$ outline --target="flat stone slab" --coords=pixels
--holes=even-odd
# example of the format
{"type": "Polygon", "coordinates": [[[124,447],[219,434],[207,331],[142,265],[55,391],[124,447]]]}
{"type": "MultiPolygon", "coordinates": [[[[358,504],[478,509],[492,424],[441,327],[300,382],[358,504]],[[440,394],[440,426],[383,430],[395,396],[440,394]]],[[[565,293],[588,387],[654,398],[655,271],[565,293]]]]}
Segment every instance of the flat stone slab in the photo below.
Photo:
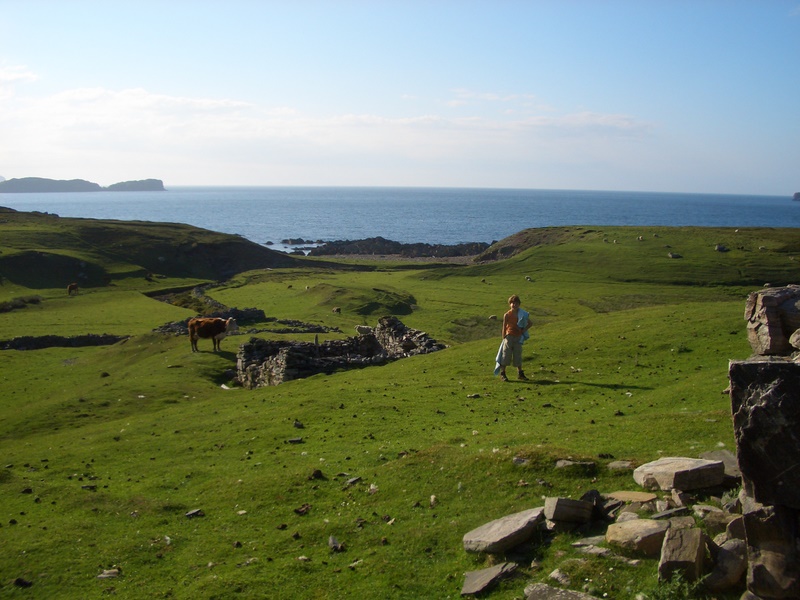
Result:
{"type": "Polygon", "coordinates": [[[699,457],[700,459],[719,461],[723,462],[726,477],[740,479],[742,475],[738,463],[737,457],[731,451],[722,449],[701,453],[699,457]]]}
{"type": "Polygon", "coordinates": [[[724,464],[720,461],[714,461],[682,457],[665,457],[636,468],[633,472],[633,479],[644,488],[649,490],[658,489],[667,491],[673,489],[685,491],[707,488],[717,486],[723,482],[725,475],[724,464]]]}
{"type": "Polygon", "coordinates": [[[626,502],[639,502],[643,503],[657,500],[657,495],[650,492],[630,491],[617,491],[609,494],[605,494],[606,497],[626,502]]]}
{"type": "Polygon", "coordinates": [[[630,470],[634,469],[632,461],[622,460],[613,461],[608,464],[607,467],[610,470],[630,470]]]}
{"type": "Polygon", "coordinates": [[[525,587],[524,591],[525,595],[525,600],[597,600],[596,597],[580,592],[558,588],[542,583],[535,583],[525,587]]]}
{"type": "Polygon", "coordinates": [[[463,535],[463,543],[465,551],[496,553],[505,551],[530,539],[537,528],[544,518],[544,507],[538,507],[509,515],[489,522],[463,535]]]}
{"type": "Polygon", "coordinates": [[[481,593],[494,584],[500,579],[516,569],[516,564],[506,562],[484,569],[465,573],[465,580],[461,591],[461,595],[469,595],[481,593]]]}
{"type": "Polygon", "coordinates": [[[608,526],[606,533],[606,540],[609,544],[622,547],[650,557],[659,556],[664,538],[669,526],[669,521],[657,521],[649,519],[637,519],[628,521],[614,523],[608,526]]]}
{"type": "Polygon", "coordinates": [[[544,516],[549,520],[554,521],[574,523],[586,523],[590,521],[594,507],[592,503],[588,501],[557,497],[548,497],[545,499],[544,516]]]}

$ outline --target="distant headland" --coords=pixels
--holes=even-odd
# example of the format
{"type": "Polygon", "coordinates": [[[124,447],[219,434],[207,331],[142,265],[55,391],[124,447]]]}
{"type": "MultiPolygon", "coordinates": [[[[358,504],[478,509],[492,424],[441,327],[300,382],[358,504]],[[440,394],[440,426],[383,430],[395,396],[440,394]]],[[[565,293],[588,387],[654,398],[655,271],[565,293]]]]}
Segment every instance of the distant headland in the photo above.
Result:
{"type": "Polygon", "coordinates": [[[67,180],[57,180],[34,177],[16,178],[5,180],[0,180],[0,193],[50,193],[73,192],[118,191],[165,191],[163,181],[158,179],[150,179],[122,182],[103,187],[98,184],[81,179],[67,180]]]}

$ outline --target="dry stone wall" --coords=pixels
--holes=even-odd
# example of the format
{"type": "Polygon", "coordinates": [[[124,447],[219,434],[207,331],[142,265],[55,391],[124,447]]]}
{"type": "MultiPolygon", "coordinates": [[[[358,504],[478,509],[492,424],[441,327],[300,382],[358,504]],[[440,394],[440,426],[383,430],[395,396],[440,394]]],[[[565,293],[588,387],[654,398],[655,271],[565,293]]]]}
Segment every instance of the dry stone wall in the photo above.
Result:
{"type": "Polygon", "coordinates": [[[249,342],[241,345],[237,357],[238,381],[247,389],[277,385],[286,381],[308,377],[320,373],[331,373],[339,370],[378,365],[409,356],[437,351],[446,347],[424,333],[407,327],[395,317],[388,316],[381,318],[372,332],[341,340],[330,340],[322,343],[259,339],[251,338],[249,342]]]}

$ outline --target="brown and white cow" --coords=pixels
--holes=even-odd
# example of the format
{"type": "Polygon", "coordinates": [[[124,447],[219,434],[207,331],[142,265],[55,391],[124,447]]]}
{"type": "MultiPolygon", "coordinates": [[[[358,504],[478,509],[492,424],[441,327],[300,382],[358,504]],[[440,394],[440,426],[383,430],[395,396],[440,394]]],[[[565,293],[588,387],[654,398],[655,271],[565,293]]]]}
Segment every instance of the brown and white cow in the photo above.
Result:
{"type": "Polygon", "coordinates": [[[221,342],[227,335],[238,332],[238,326],[234,318],[222,319],[224,318],[213,318],[197,317],[189,320],[188,325],[188,329],[192,352],[198,352],[197,341],[201,338],[206,339],[211,338],[214,352],[220,349],[221,342]]]}

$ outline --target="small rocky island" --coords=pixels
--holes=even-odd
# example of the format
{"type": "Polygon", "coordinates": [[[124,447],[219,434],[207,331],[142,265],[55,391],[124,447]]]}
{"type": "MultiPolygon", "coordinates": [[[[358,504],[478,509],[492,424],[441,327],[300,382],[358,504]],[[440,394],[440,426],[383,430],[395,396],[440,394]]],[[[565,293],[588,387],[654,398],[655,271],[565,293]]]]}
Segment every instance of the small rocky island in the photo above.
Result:
{"type": "Polygon", "coordinates": [[[124,191],[165,191],[163,181],[158,179],[148,179],[122,182],[103,187],[96,183],[80,179],[68,180],[58,180],[35,177],[28,177],[24,178],[16,178],[0,181],[0,193],[52,193],[75,192],[124,191]]]}
{"type": "Polygon", "coordinates": [[[793,200],[798,201],[800,201],[800,192],[795,192],[793,196],[793,200]]]}

